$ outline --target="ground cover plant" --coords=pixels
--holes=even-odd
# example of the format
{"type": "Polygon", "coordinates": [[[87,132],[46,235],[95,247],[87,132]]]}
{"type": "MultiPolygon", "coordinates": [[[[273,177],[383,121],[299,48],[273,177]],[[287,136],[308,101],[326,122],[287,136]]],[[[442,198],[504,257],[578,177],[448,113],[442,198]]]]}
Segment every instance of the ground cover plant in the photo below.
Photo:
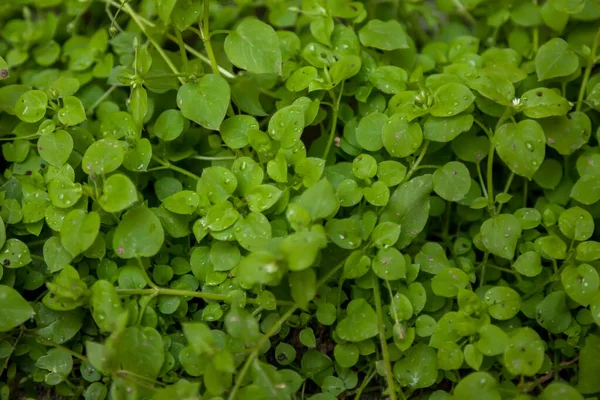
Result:
{"type": "Polygon", "coordinates": [[[595,0],[446,0],[430,1],[342,0],[11,0],[0,3],[0,135],[3,173],[0,179],[0,398],[171,399],[457,399],[591,399],[600,394],[600,233],[594,224],[600,217],[600,70],[600,3],[595,0]]]}

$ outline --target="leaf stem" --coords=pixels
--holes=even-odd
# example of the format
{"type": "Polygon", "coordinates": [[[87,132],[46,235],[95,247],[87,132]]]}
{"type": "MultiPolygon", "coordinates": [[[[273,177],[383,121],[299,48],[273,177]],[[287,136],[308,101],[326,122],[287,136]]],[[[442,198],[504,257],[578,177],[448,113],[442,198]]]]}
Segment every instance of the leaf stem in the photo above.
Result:
{"type": "Polygon", "coordinates": [[[423,146],[419,155],[417,159],[411,168],[406,175],[404,179],[404,182],[408,181],[411,177],[417,170],[424,157],[426,154],[429,144],[429,140],[425,140],[423,146]]]}
{"type": "Polygon", "coordinates": [[[582,82],[579,93],[576,107],[576,111],[580,111],[583,103],[583,99],[585,95],[586,91],[587,84],[590,77],[591,72],[596,60],[595,60],[600,40],[600,28],[597,32],[593,42],[592,48],[590,54],[588,58],[588,63],[585,70],[582,82]]]}
{"type": "Polygon", "coordinates": [[[234,156],[193,156],[192,159],[194,159],[206,161],[219,161],[234,160],[238,157],[234,156]]]}
{"type": "Polygon", "coordinates": [[[191,178],[197,180],[201,179],[200,178],[199,176],[193,173],[175,165],[174,165],[167,161],[163,160],[153,154],[152,159],[155,161],[160,164],[167,169],[170,169],[174,171],[178,172],[191,178]]]}
{"type": "Polygon", "coordinates": [[[488,199],[488,195],[484,179],[483,178],[480,162],[476,162],[476,167],[479,179],[482,192],[485,198],[488,199]]]}
{"type": "MultiPolygon", "coordinates": [[[[139,15],[133,10],[129,4],[123,2],[123,9],[134,21],[138,26],[142,32],[148,39],[165,62],[174,74],[180,74],[180,73],[171,60],[161,47],[153,37],[146,32],[146,26],[142,21],[139,15]]],[[[185,82],[183,78],[179,77],[179,81],[183,84],[185,82]]]]}
{"type": "Polygon", "coordinates": [[[36,335],[30,335],[35,337],[39,342],[45,345],[54,347],[58,349],[62,350],[66,352],[72,356],[77,358],[83,361],[87,361],[87,357],[84,356],[66,347],[56,343],[50,340],[48,340],[36,335]]]}
{"type": "Polygon", "coordinates": [[[144,265],[140,257],[136,257],[138,264],[139,267],[148,285],[154,289],[157,289],[158,287],[150,278],[148,275],[144,265]]]}
{"type": "Polygon", "coordinates": [[[113,85],[100,96],[86,111],[86,115],[90,116],[93,115],[95,108],[99,105],[111,95],[114,90],[118,87],[117,85],[113,85]]]}
{"type": "Polygon", "coordinates": [[[185,50],[183,38],[180,30],[176,28],[174,28],[175,34],[179,48],[179,50],[182,62],[183,69],[184,71],[188,71],[188,59],[186,50],[185,50]]]}
{"type": "Polygon", "coordinates": [[[489,147],[487,165],[487,190],[488,208],[491,215],[494,216],[495,214],[494,200],[493,177],[493,163],[495,148],[493,142],[490,137],[489,143],[489,147]]]}
{"type": "MultiPolygon", "coordinates": [[[[264,343],[273,335],[277,332],[283,323],[285,323],[294,312],[300,308],[295,302],[286,313],[278,320],[277,320],[258,342],[246,360],[240,372],[236,378],[235,384],[228,397],[228,400],[234,400],[238,390],[239,390],[250,367],[250,365],[258,355],[264,343]]],[[[337,271],[343,267],[346,259],[344,259],[322,277],[316,284],[317,288],[319,288],[329,280],[337,271]]]]}
{"type": "MultiPolygon", "coordinates": [[[[511,171],[511,172],[507,181],[503,192],[502,193],[504,194],[508,194],[508,192],[515,176],[515,173],[511,171]]],[[[496,214],[500,214],[501,210],[502,210],[503,204],[499,204],[497,209],[496,214]]]]}
{"type": "Polygon", "coordinates": [[[379,280],[375,274],[372,274],[373,290],[375,302],[379,335],[383,357],[384,365],[389,396],[390,400],[397,400],[397,395],[391,366],[389,353],[385,336],[385,329],[383,321],[383,314],[381,300],[381,295],[379,285],[379,280]]]}
{"type": "Polygon", "coordinates": [[[203,19],[201,26],[201,38],[203,41],[214,74],[220,76],[220,71],[212,47],[210,40],[211,39],[209,29],[209,8],[210,0],[204,0],[203,19]]]}
{"type": "Polygon", "coordinates": [[[372,366],[367,373],[361,385],[355,395],[354,400],[360,400],[363,392],[368,385],[372,378],[375,376],[376,372],[372,366]]]}
{"type": "Polygon", "coordinates": [[[331,127],[327,144],[324,153],[323,158],[326,162],[332,146],[333,144],[336,132],[339,108],[344,88],[344,81],[342,81],[337,99],[330,90],[330,95],[333,101],[335,102],[333,106],[332,124],[331,127]]]}

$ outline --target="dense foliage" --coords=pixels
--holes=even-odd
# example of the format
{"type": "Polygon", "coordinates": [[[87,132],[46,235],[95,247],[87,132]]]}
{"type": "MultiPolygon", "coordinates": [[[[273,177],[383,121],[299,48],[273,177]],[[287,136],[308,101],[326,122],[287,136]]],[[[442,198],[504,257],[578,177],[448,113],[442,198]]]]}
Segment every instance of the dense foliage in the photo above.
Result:
{"type": "Polygon", "coordinates": [[[485,399],[575,400],[600,394],[600,232],[594,224],[600,217],[600,95],[599,46],[600,3],[596,0],[363,0],[132,0],[8,0],[0,3],[0,135],[3,169],[0,185],[0,398],[173,399],[485,399]]]}

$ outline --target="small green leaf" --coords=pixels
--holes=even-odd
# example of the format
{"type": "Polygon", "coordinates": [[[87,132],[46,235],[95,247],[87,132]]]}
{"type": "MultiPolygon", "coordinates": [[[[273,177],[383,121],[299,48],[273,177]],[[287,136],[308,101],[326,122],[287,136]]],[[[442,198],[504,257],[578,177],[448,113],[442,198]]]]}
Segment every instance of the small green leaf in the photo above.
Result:
{"type": "Polygon", "coordinates": [[[391,20],[384,22],[377,19],[369,21],[365,26],[360,29],[359,34],[360,41],[364,46],[376,48],[382,50],[388,51],[407,48],[409,47],[406,33],[401,25],[395,20],[391,20]]]}
{"type": "Polygon", "coordinates": [[[277,74],[281,74],[281,66],[282,60],[281,51],[279,45],[279,38],[272,27],[256,19],[249,18],[244,20],[227,36],[224,46],[225,52],[232,63],[239,68],[244,69],[251,73],[262,74],[268,73],[277,74]]]}
{"type": "Polygon", "coordinates": [[[531,179],[540,167],[545,157],[545,138],[544,133],[540,124],[532,120],[525,120],[516,124],[506,123],[499,128],[493,138],[494,144],[500,157],[515,174],[531,179]]]}
{"type": "Polygon", "coordinates": [[[378,334],[377,319],[375,312],[369,303],[363,299],[357,299],[350,302],[347,307],[347,316],[336,325],[336,334],[342,339],[351,342],[359,342],[370,338],[378,334]]]}
{"type": "Polygon", "coordinates": [[[560,38],[554,38],[540,46],[535,58],[535,63],[537,75],[539,80],[545,80],[560,77],[564,77],[570,75],[576,71],[579,66],[579,60],[576,54],[570,49],[567,42],[560,38]]]}
{"type": "Polygon", "coordinates": [[[103,186],[102,195],[99,197],[98,202],[103,209],[108,212],[114,213],[122,211],[134,204],[138,199],[138,194],[135,185],[126,175],[116,173],[112,175],[105,180],[103,186]]]}
{"type": "Polygon", "coordinates": [[[206,74],[197,83],[188,82],[182,85],[179,89],[177,95],[177,104],[183,116],[207,129],[214,130],[218,129],[223,121],[230,103],[230,89],[229,85],[225,79],[215,74],[206,74]]]}
{"type": "Polygon", "coordinates": [[[145,206],[140,206],[132,209],[125,213],[122,218],[114,233],[113,240],[113,247],[116,254],[121,258],[128,259],[138,257],[152,257],[161,249],[164,239],[164,231],[160,221],[156,215],[145,206]]]}
{"type": "Polygon", "coordinates": [[[6,332],[24,323],[34,315],[34,311],[27,301],[14,289],[5,285],[0,285],[0,332],[6,332]]]}
{"type": "Polygon", "coordinates": [[[64,219],[60,232],[61,242],[63,246],[72,256],[76,256],[82,253],[90,247],[94,242],[98,234],[100,227],[100,217],[98,213],[94,212],[87,213],[81,209],[76,209],[69,212],[64,219]]]}

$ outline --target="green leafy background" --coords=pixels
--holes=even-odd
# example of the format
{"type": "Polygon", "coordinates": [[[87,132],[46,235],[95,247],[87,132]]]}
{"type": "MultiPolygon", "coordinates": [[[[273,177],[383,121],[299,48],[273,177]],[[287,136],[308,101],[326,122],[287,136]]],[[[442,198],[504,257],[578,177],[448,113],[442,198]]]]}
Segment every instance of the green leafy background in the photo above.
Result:
{"type": "Polygon", "coordinates": [[[0,398],[285,400],[380,399],[512,399],[577,400],[600,395],[600,235],[595,224],[600,217],[600,30],[600,3],[594,0],[419,0],[401,1],[361,0],[9,0],[0,3],[0,136],[3,174],[0,178],[0,398]]]}

